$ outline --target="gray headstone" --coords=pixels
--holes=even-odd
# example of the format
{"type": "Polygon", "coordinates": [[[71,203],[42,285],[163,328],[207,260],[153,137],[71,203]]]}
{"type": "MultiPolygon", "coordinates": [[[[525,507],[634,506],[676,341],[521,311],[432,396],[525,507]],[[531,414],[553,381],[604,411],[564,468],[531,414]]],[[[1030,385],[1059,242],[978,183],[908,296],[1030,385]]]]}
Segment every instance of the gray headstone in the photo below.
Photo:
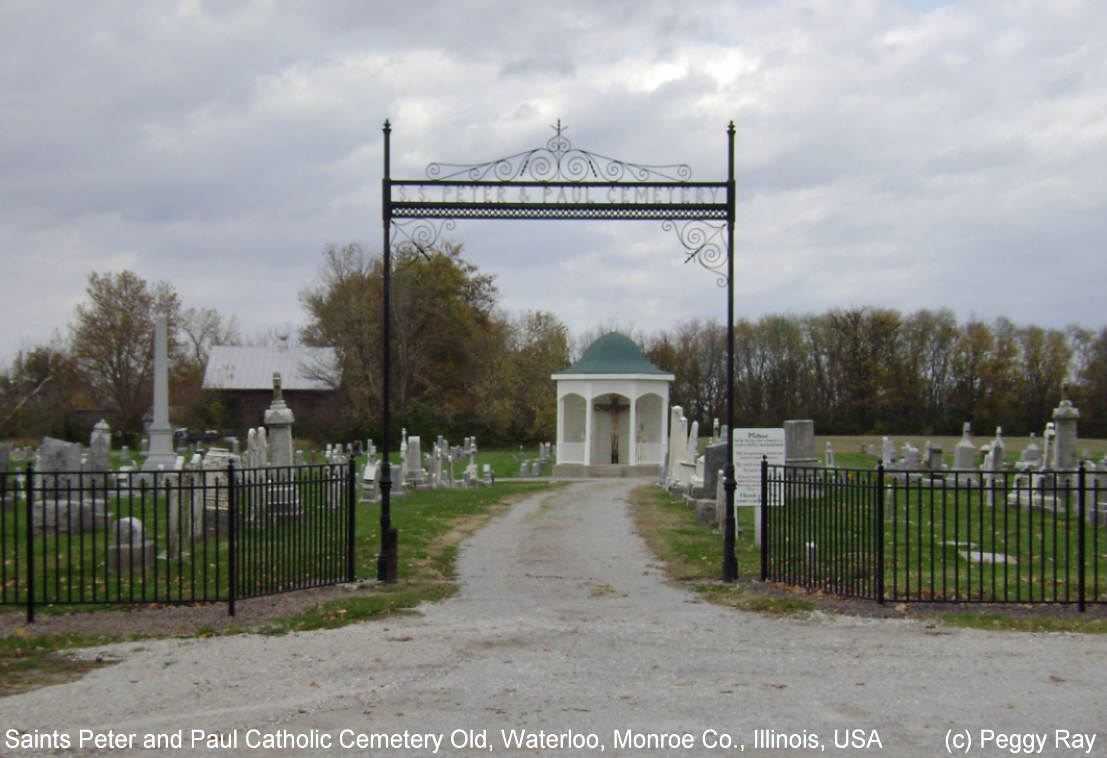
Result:
{"type": "Polygon", "coordinates": [[[1062,399],[1059,405],[1053,412],[1052,416],[1056,431],[1056,452],[1054,464],[1054,468],[1061,471],[1074,470],[1077,466],[1077,422],[1079,418],[1079,412],[1068,399],[1062,399]]]}
{"type": "Polygon", "coordinates": [[[785,451],[786,465],[813,466],[819,464],[815,454],[815,428],[813,420],[786,420],[783,424],[785,435],[785,451]]]}
{"type": "Polygon", "coordinates": [[[283,399],[280,374],[275,372],[273,376],[273,400],[264,415],[264,422],[268,430],[269,456],[271,465],[278,467],[284,467],[293,465],[293,445],[291,428],[294,421],[294,415],[283,399]]]}
{"type": "Polygon", "coordinates": [[[96,472],[105,472],[111,469],[110,459],[111,447],[111,430],[105,420],[101,419],[93,428],[90,438],[87,466],[88,470],[96,472]]]}
{"type": "Polygon", "coordinates": [[[719,476],[719,471],[725,467],[726,461],[727,443],[724,441],[709,445],[705,450],[704,459],[704,480],[703,489],[710,493],[716,493],[719,476]]]}
{"type": "Polygon", "coordinates": [[[937,471],[942,470],[944,466],[943,451],[941,447],[933,445],[928,446],[927,455],[927,468],[932,471],[937,471]]]}
{"type": "Polygon", "coordinates": [[[80,482],[81,460],[81,445],[49,437],[44,437],[39,452],[38,470],[43,476],[42,482],[45,487],[52,488],[78,487],[80,482]]]}

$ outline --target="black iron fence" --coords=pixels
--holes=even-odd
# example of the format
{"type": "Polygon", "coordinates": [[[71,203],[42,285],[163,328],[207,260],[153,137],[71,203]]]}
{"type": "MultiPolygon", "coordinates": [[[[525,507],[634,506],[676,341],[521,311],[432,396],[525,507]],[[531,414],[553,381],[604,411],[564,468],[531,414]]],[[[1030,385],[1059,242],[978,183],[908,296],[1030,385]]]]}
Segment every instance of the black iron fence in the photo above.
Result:
{"type": "Polygon", "coordinates": [[[345,464],[241,469],[234,467],[163,472],[35,472],[30,465],[20,473],[0,473],[0,605],[24,605],[29,623],[39,605],[225,602],[233,616],[236,600],[354,580],[355,483],[353,463],[345,464]]]}
{"type": "Polygon", "coordinates": [[[783,467],[763,463],[760,529],[762,578],[843,595],[895,602],[1068,603],[1084,608],[1090,603],[1107,603],[1107,481],[1082,467],[1073,471],[982,472],[976,471],[917,472],[783,467]]]}

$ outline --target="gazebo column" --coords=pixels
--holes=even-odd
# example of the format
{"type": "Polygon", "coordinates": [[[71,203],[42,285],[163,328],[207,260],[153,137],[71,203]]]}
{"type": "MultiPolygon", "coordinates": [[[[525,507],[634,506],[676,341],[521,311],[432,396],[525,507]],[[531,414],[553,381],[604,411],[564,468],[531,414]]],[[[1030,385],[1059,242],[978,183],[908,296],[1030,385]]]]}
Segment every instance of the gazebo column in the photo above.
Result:
{"type": "Polygon", "coordinates": [[[557,442],[556,460],[560,462],[566,460],[563,447],[566,442],[565,436],[567,431],[565,424],[565,396],[560,396],[557,400],[557,424],[556,428],[558,437],[557,442]]]}
{"type": "Polygon", "coordinates": [[[628,436],[629,458],[630,465],[637,465],[638,461],[637,448],[637,416],[636,416],[638,397],[633,397],[630,402],[629,415],[629,432],[628,436]]]}
{"type": "Polygon", "coordinates": [[[593,408],[594,398],[590,388],[587,396],[586,409],[585,438],[585,451],[584,462],[587,466],[592,464],[592,438],[594,418],[593,415],[593,408]]]}

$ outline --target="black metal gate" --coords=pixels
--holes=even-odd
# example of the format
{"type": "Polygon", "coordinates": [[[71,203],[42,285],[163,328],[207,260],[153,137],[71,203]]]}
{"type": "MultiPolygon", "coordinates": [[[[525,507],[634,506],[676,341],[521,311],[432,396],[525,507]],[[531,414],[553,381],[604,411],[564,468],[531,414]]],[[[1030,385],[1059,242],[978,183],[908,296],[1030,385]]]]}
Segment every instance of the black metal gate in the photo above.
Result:
{"type": "Polygon", "coordinates": [[[226,602],[233,616],[236,600],[354,580],[355,485],[353,460],[347,464],[238,469],[234,467],[176,472],[36,472],[29,465],[23,473],[0,473],[0,604],[25,606],[28,622],[33,621],[36,606],[160,603],[226,602]]]}

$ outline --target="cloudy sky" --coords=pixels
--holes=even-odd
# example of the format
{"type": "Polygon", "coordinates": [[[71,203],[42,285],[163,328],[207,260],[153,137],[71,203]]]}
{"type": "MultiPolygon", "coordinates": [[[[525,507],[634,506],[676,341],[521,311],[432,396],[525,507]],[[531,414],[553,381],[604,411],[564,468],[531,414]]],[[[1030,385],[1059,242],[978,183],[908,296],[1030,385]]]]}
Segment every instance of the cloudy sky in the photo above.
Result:
{"type": "MultiPolygon", "coordinates": [[[[1094,0],[927,2],[920,0],[699,0],[692,2],[629,0],[343,2],[12,2],[0,2],[0,255],[0,361],[67,329],[91,273],[131,269],[145,278],[170,280],[186,305],[235,314],[246,337],[304,323],[298,293],[317,279],[323,246],[357,241],[379,252],[383,120],[392,120],[393,178],[422,178],[429,161],[476,163],[545,144],[559,118],[574,146],[638,163],[688,163],[696,180],[725,179],[727,122],[737,124],[736,314],[746,318],[864,305],[952,309],[960,319],[1006,316],[1020,324],[1104,326],[1107,222],[1107,12],[1094,0]]],[[[496,274],[505,311],[551,310],[577,334],[603,322],[653,332],[695,317],[725,319],[725,292],[657,222],[464,222],[448,234],[483,271],[496,274]]]]}

